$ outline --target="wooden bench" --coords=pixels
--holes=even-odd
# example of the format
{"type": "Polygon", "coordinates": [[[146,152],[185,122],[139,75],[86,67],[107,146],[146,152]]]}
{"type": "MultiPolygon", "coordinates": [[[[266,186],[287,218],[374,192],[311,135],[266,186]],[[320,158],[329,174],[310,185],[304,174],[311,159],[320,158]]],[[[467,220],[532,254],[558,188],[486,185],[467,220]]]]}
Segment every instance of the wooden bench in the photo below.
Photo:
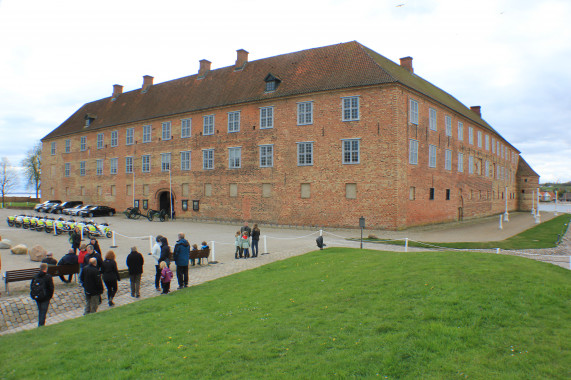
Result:
{"type": "Polygon", "coordinates": [[[208,248],[203,250],[198,250],[190,251],[190,259],[197,259],[199,260],[199,264],[202,265],[202,259],[206,259],[206,260],[208,264],[208,258],[210,253],[210,249],[208,248]]]}
{"type": "MultiPolygon", "coordinates": [[[[7,294],[10,295],[9,290],[8,283],[14,282],[30,280],[40,271],[39,268],[33,268],[29,269],[13,270],[4,272],[3,276],[5,284],[5,289],[7,294]]],[[[73,274],[77,275],[79,272],[79,264],[73,265],[48,265],[48,273],[53,276],[68,275],[73,274]]]]}
{"type": "Polygon", "coordinates": [[[129,270],[127,269],[122,269],[118,270],[118,271],[120,279],[130,278],[129,277],[129,270]]]}

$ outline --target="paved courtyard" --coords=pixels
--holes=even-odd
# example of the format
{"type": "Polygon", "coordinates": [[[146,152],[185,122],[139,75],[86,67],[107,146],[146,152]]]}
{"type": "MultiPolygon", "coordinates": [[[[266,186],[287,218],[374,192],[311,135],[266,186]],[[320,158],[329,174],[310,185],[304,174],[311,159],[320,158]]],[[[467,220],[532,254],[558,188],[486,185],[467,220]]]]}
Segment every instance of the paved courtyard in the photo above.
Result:
{"type": "MultiPolygon", "coordinates": [[[[149,237],[159,234],[167,237],[171,246],[175,244],[178,232],[184,232],[191,245],[207,241],[213,250],[210,260],[218,262],[189,268],[190,285],[194,285],[308,252],[316,249],[315,239],[319,234],[319,229],[307,229],[284,226],[261,226],[260,256],[257,258],[234,260],[234,235],[242,224],[208,223],[179,220],[167,222],[150,222],[146,219],[128,220],[121,214],[113,217],[95,218],[99,222],[108,222],[116,234],[116,248],[111,248],[112,239],[100,238],[99,243],[104,254],[109,248],[115,251],[119,268],[126,268],[125,261],[131,247],[136,246],[145,256],[144,276],[141,299],[158,295],[154,287],[154,262],[148,254],[150,250],[149,237]]],[[[487,241],[502,240],[534,226],[535,222],[530,213],[512,213],[509,222],[503,222],[503,229],[499,230],[499,216],[464,222],[415,228],[404,231],[389,231],[365,230],[363,236],[374,235],[381,238],[404,239],[433,242],[472,241],[487,241]]],[[[18,210],[0,210],[0,235],[3,240],[9,239],[13,244],[25,244],[30,248],[37,244],[52,252],[57,260],[61,258],[70,246],[67,236],[50,234],[8,227],[5,221],[8,214],[17,214],[18,210]]],[[[562,245],[553,249],[527,251],[521,255],[544,261],[550,261],[569,269],[569,250],[570,244],[568,234],[562,245]]],[[[360,237],[360,229],[323,229],[325,243],[329,246],[359,247],[359,243],[345,240],[360,237]]],[[[2,271],[37,267],[39,263],[30,261],[27,255],[14,255],[5,249],[0,251],[2,259],[2,271]]],[[[0,299],[16,302],[22,297],[28,297],[29,285],[28,281],[10,284],[11,295],[7,296],[2,286],[0,299]]],[[[83,315],[82,310],[78,309],[47,318],[47,325],[83,315]]],[[[120,295],[116,299],[117,306],[134,302],[126,288],[129,280],[120,282],[120,295]]],[[[403,251],[404,247],[378,244],[365,244],[364,248],[403,251]]],[[[35,322],[2,332],[7,333],[36,327],[35,322]]],[[[65,285],[55,278],[56,292],[72,285],[65,285]]],[[[552,218],[554,213],[542,213],[542,221],[552,218]]],[[[108,309],[107,304],[103,303],[99,310],[108,309]]],[[[176,288],[176,278],[171,288],[176,288]]]]}

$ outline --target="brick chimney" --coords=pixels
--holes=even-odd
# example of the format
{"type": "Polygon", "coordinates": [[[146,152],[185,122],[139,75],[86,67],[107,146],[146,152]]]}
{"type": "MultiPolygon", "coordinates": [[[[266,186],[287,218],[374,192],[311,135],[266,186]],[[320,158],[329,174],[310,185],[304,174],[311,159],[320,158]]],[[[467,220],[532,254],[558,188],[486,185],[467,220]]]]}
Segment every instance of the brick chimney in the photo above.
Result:
{"type": "Polygon", "coordinates": [[[153,84],[153,81],[154,77],[148,75],[144,75],[143,78],[142,92],[146,92],[153,84]]]}
{"type": "Polygon", "coordinates": [[[206,76],[206,75],[210,70],[211,66],[211,62],[205,59],[203,59],[198,62],[200,62],[200,66],[198,74],[198,78],[200,79],[206,76]]]}
{"type": "Polygon", "coordinates": [[[237,58],[234,70],[239,70],[243,69],[243,68],[248,61],[248,54],[249,54],[246,50],[242,49],[238,50],[237,51],[237,58]]]}
{"type": "Polygon", "coordinates": [[[470,109],[480,117],[481,117],[481,106],[471,106],[470,109]]]}
{"type": "Polygon", "coordinates": [[[413,58],[409,56],[407,57],[400,58],[400,66],[406,69],[411,73],[414,73],[413,68],[412,62],[413,58]]]}
{"type": "Polygon", "coordinates": [[[114,84],[113,87],[112,99],[118,97],[121,93],[122,95],[123,90],[123,86],[118,84],[114,84]]]}

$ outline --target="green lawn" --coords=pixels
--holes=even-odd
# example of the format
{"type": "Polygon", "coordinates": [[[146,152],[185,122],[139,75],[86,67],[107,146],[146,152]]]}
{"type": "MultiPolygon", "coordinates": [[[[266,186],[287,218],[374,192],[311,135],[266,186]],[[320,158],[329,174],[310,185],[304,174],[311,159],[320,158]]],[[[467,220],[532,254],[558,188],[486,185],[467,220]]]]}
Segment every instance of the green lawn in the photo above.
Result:
{"type": "Polygon", "coordinates": [[[278,378],[299,379],[333,378],[480,379],[563,379],[571,377],[571,271],[559,267],[518,257],[478,253],[433,252],[427,253],[403,253],[331,248],[271,264],[177,292],[48,327],[0,337],[0,379],[28,379],[49,378],[66,379],[213,378],[236,379],[278,378]]]}
{"type": "MultiPolygon", "coordinates": [[[[563,236],[568,227],[571,218],[571,214],[563,214],[558,216],[502,241],[478,242],[436,242],[434,243],[409,241],[409,246],[414,247],[440,247],[462,249],[491,249],[498,248],[508,250],[531,249],[549,248],[554,247],[559,243],[559,238],[563,236]]],[[[370,239],[364,239],[366,242],[399,245],[405,245],[404,240],[370,239]]],[[[359,239],[350,239],[354,241],[359,239]]]]}

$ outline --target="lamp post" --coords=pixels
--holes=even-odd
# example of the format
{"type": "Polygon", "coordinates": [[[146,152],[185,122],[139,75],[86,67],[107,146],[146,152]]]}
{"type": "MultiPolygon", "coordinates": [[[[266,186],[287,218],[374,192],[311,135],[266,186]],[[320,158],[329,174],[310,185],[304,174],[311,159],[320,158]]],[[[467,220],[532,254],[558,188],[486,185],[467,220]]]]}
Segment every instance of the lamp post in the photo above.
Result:
{"type": "Polygon", "coordinates": [[[536,191],[532,190],[532,203],[531,214],[534,215],[535,213],[534,202],[535,196],[535,192],[536,191]]]}
{"type": "Polygon", "coordinates": [[[505,190],[505,206],[504,221],[509,221],[508,204],[508,188],[506,185],[505,190]]]}
{"type": "Polygon", "coordinates": [[[361,229],[361,234],[360,249],[364,248],[363,247],[363,230],[365,227],[365,219],[362,215],[359,219],[359,226],[361,229]]]}

